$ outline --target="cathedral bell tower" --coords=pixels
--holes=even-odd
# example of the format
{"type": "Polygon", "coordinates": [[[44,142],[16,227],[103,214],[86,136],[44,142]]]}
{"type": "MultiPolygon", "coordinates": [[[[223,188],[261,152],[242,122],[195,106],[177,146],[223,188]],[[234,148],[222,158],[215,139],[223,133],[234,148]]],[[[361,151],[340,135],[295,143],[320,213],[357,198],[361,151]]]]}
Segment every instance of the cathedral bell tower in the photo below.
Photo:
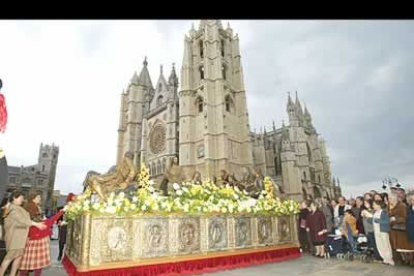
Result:
{"type": "Polygon", "coordinates": [[[249,123],[241,62],[238,36],[234,35],[230,26],[223,28],[220,20],[201,20],[198,31],[192,28],[188,36],[186,35],[184,41],[184,54],[182,68],[180,98],[179,146],[180,164],[184,169],[186,176],[190,177],[195,171],[199,171],[204,179],[218,176],[221,168],[240,176],[242,166],[252,167],[252,153],[249,141],[249,123]]]}

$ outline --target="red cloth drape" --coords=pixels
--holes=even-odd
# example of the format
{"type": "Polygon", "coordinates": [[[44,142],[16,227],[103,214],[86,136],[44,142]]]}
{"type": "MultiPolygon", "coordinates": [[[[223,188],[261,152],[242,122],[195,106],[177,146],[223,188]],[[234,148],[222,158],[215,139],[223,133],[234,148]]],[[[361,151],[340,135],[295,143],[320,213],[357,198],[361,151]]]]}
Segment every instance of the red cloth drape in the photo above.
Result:
{"type": "Polygon", "coordinates": [[[0,94],[0,132],[4,133],[6,129],[7,121],[7,111],[6,107],[5,98],[3,94],[0,94]]]}
{"type": "Polygon", "coordinates": [[[223,257],[214,257],[207,259],[188,261],[166,263],[153,265],[145,265],[134,267],[104,270],[100,270],[85,272],[78,272],[76,268],[66,256],[62,261],[68,275],[73,276],[165,276],[192,275],[231,269],[273,262],[277,262],[294,259],[301,256],[299,249],[295,247],[296,248],[287,248],[261,252],[250,253],[223,257]]]}
{"type": "Polygon", "coordinates": [[[62,216],[64,212],[63,209],[62,209],[52,217],[48,219],[44,220],[44,222],[47,227],[46,229],[42,230],[39,229],[33,226],[32,225],[29,229],[29,237],[31,240],[35,240],[50,236],[52,235],[52,233],[51,229],[50,229],[57,220],[62,216]]]}

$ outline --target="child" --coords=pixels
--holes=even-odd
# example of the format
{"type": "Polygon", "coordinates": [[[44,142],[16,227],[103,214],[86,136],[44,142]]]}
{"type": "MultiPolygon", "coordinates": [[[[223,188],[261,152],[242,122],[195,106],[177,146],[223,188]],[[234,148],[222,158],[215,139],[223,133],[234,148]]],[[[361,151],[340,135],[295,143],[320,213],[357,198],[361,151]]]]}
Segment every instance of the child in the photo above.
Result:
{"type": "Polygon", "coordinates": [[[354,213],[350,210],[346,210],[344,216],[343,222],[341,228],[341,232],[348,240],[353,248],[355,248],[355,240],[358,236],[357,224],[357,220],[354,213]]]}

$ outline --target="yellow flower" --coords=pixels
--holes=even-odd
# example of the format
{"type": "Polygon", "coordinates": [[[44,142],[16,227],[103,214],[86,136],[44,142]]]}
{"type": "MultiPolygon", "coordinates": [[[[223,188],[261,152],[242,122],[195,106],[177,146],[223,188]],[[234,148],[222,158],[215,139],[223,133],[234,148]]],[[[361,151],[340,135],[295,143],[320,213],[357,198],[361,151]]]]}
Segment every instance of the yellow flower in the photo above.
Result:
{"type": "Polygon", "coordinates": [[[231,188],[223,188],[219,191],[222,193],[226,195],[233,195],[235,193],[233,189],[231,188]]]}
{"type": "Polygon", "coordinates": [[[190,188],[190,192],[192,195],[196,195],[202,191],[202,187],[198,185],[194,185],[190,188]]]}

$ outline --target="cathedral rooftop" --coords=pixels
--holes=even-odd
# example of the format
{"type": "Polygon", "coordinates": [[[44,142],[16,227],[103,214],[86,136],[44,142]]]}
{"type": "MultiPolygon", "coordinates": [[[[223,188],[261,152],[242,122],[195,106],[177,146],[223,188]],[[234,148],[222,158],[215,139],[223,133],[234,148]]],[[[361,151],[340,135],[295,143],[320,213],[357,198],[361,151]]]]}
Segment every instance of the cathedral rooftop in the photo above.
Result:
{"type": "Polygon", "coordinates": [[[147,66],[148,64],[146,56],[143,64],[144,65],[142,70],[139,76],[139,84],[147,87],[153,89],[153,87],[149,72],[147,66]]]}

